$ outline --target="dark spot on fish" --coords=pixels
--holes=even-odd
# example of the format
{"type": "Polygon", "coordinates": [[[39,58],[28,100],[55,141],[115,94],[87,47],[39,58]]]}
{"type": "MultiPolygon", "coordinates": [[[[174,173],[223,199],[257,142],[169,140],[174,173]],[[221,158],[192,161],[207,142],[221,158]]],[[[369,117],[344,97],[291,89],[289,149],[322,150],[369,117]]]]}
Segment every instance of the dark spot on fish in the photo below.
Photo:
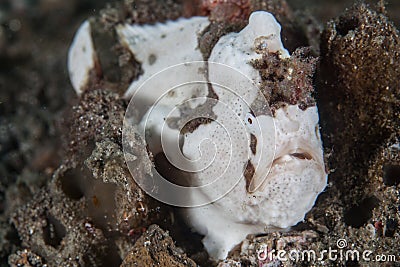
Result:
{"type": "Polygon", "coordinates": [[[304,159],[311,160],[312,158],[312,156],[310,154],[306,153],[291,153],[290,156],[300,159],[304,159]]]}
{"type": "Polygon", "coordinates": [[[257,140],[256,136],[252,134],[249,136],[251,137],[250,142],[250,148],[254,156],[256,154],[257,140]]]}
{"type": "Polygon", "coordinates": [[[154,54],[150,54],[148,60],[149,65],[153,65],[155,62],[157,58],[156,57],[154,54]]]}
{"type": "Polygon", "coordinates": [[[246,166],[246,168],[244,172],[244,175],[246,183],[246,189],[250,194],[250,187],[249,189],[253,177],[255,172],[255,169],[253,165],[250,160],[249,160],[246,166]]]}

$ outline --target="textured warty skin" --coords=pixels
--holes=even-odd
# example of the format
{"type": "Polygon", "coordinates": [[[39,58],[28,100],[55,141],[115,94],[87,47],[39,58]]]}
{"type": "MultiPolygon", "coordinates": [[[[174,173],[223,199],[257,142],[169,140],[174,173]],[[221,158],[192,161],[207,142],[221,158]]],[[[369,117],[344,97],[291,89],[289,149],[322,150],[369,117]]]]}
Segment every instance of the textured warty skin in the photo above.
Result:
{"type": "MultiPolygon", "coordinates": [[[[270,13],[259,11],[250,16],[249,23],[242,31],[222,36],[213,49],[207,62],[200,63],[205,72],[187,71],[183,78],[181,73],[168,72],[170,74],[152,82],[151,78],[159,72],[176,64],[204,60],[198,48],[198,34],[210,24],[206,17],[196,17],[151,25],[138,25],[120,24],[116,29],[120,42],[130,49],[142,66],[143,74],[127,88],[124,97],[128,99],[135,98],[138,112],[137,126],[151,135],[145,137],[152,154],[163,152],[167,155],[173,148],[160,142],[161,135],[167,145],[179,139],[181,150],[170,154],[172,161],[180,153],[191,162],[185,167],[198,170],[190,173],[190,184],[195,185],[212,183],[215,178],[233,184],[227,192],[217,185],[194,191],[190,194],[191,199],[201,199],[205,204],[198,207],[186,207],[182,209],[184,217],[192,228],[205,236],[203,243],[212,258],[224,259],[230,250],[248,235],[279,229],[287,229],[303,220],[306,214],[313,206],[317,197],[324,189],[327,183],[321,139],[319,133],[317,106],[300,109],[297,105],[284,104],[273,112],[267,111],[253,112],[252,107],[260,101],[261,76],[251,63],[262,56],[259,51],[279,53],[281,59],[290,58],[280,39],[281,27],[270,13]],[[179,79],[208,81],[218,100],[210,109],[214,120],[199,125],[185,134],[165,123],[167,116],[183,117],[183,110],[170,111],[177,105],[196,96],[207,96],[209,88],[207,83],[175,90],[173,94],[167,94],[159,101],[160,96],[179,79]],[[221,73],[221,65],[241,75],[221,73]],[[146,82],[150,83],[151,90],[138,90],[146,82]],[[244,83],[236,79],[240,76],[246,77],[244,83]]],[[[77,33],[69,52],[69,70],[71,82],[79,95],[87,84],[89,72],[94,68],[95,53],[91,39],[89,22],[85,22],[77,33]]],[[[193,112],[205,102],[200,100],[189,105],[193,112]]]]}

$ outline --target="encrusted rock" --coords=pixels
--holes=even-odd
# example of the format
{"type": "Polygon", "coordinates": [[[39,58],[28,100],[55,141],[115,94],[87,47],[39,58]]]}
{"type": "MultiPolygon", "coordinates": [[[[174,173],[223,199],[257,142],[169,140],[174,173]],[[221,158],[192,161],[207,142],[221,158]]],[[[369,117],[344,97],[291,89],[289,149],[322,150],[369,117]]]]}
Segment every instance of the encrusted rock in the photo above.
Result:
{"type": "MultiPolygon", "coordinates": [[[[49,194],[48,190],[44,190],[37,195],[32,202],[20,208],[14,215],[12,219],[22,241],[22,245],[29,248],[45,259],[50,266],[80,266],[88,264],[92,266],[100,266],[104,259],[103,255],[108,247],[108,243],[103,233],[99,228],[92,226],[89,231],[86,226],[87,221],[83,212],[84,204],[84,199],[77,201],[70,200],[52,187],[49,194]]],[[[14,260],[12,256],[9,261],[17,263],[22,260],[14,260]]],[[[21,255],[18,257],[26,257],[21,255]]]]}
{"type": "Polygon", "coordinates": [[[292,54],[290,58],[282,59],[279,58],[279,54],[273,53],[265,53],[262,58],[254,61],[255,68],[259,70],[262,81],[261,90],[272,108],[274,110],[278,108],[285,103],[289,103],[292,105],[298,105],[303,108],[315,105],[315,101],[313,97],[314,89],[312,81],[316,63],[316,59],[310,54],[310,50],[307,48],[299,48],[292,54]]]}
{"type": "Polygon", "coordinates": [[[18,267],[22,266],[27,267],[48,267],[48,265],[44,263],[42,258],[30,250],[28,249],[23,249],[25,250],[20,250],[13,254],[9,256],[8,264],[13,267],[18,267]]]}
{"type": "Polygon", "coordinates": [[[183,267],[185,266],[192,267],[198,266],[195,262],[186,256],[182,249],[175,246],[174,242],[167,232],[163,231],[158,225],[151,225],[147,230],[136,242],[132,250],[128,254],[120,267],[149,266],[153,266],[168,267],[172,266],[183,267]]]}
{"type": "Polygon", "coordinates": [[[368,177],[368,170],[370,162],[381,145],[385,146],[389,139],[399,138],[400,112],[400,39],[398,31],[390,21],[383,15],[369,8],[364,4],[358,4],[347,11],[337,19],[329,22],[322,35],[319,89],[318,94],[325,146],[332,149],[331,168],[335,170],[332,174],[331,178],[340,189],[341,198],[347,204],[363,199],[367,194],[373,194],[375,188],[368,177]]]}

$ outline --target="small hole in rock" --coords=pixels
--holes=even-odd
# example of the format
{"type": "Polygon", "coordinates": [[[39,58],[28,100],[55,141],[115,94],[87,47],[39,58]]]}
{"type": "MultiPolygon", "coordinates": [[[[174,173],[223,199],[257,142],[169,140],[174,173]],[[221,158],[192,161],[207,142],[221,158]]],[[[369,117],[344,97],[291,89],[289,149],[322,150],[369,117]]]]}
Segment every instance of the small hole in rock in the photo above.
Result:
{"type": "Polygon", "coordinates": [[[400,182],[400,165],[386,165],[384,166],[383,167],[383,183],[388,186],[397,186],[400,182]]]}
{"type": "Polygon", "coordinates": [[[392,219],[388,219],[385,226],[385,236],[388,237],[393,237],[398,227],[398,224],[396,220],[392,219]]]}
{"type": "Polygon", "coordinates": [[[337,24],[336,29],[338,33],[342,36],[348,35],[349,31],[355,30],[358,27],[359,23],[358,19],[354,18],[349,18],[351,19],[343,19],[337,24]]]}
{"type": "Polygon", "coordinates": [[[0,214],[3,214],[6,207],[5,200],[5,193],[4,191],[0,191],[0,214]]]}
{"type": "MultiPolygon", "coordinates": [[[[344,266],[349,267],[358,267],[361,265],[355,260],[349,260],[347,262],[346,260],[346,265],[344,266]]],[[[348,257],[350,257],[350,259],[351,259],[351,256],[350,253],[348,257]]],[[[356,257],[355,255],[354,257],[356,257]]]]}
{"type": "Polygon", "coordinates": [[[43,237],[44,241],[46,244],[56,248],[60,245],[61,241],[64,237],[66,233],[66,229],[65,228],[55,217],[48,213],[46,221],[47,221],[47,225],[43,228],[43,237]]]}
{"type": "Polygon", "coordinates": [[[372,210],[379,205],[379,201],[376,197],[372,196],[365,199],[359,204],[350,208],[344,215],[344,220],[347,225],[358,228],[361,227],[371,219],[372,215],[372,210]]]}
{"type": "Polygon", "coordinates": [[[10,230],[9,229],[5,235],[5,240],[10,244],[14,244],[18,246],[22,245],[21,244],[21,240],[18,234],[18,232],[14,225],[12,223],[10,230]]]}
{"type": "Polygon", "coordinates": [[[76,200],[78,200],[84,196],[84,194],[81,188],[79,180],[82,175],[80,172],[74,169],[75,170],[70,170],[65,173],[60,179],[62,191],[70,198],[76,200]]]}
{"type": "MultiPolygon", "coordinates": [[[[102,258],[101,263],[101,264],[97,266],[101,267],[116,266],[120,266],[122,262],[122,260],[119,254],[118,253],[118,249],[114,242],[110,242],[107,244],[107,248],[104,254],[103,252],[100,256],[102,258]]],[[[87,265],[88,266],[93,266],[93,258],[92,260],[93,255],[85,255],[83,260],[87,265]]]]}

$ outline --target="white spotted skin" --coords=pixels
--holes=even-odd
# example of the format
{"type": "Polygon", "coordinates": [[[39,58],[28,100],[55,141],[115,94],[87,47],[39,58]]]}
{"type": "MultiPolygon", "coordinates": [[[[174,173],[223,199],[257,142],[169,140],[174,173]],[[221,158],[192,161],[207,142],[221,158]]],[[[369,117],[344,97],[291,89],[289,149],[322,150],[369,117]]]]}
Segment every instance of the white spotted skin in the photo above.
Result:
{"type": "MultiPolygon", "coordinates": [[[[306,213],[312,208],[317,197],[324,189],[327,183],[327,176],[325,172],[321,140],[315,129],[318,125],[318,115],[316,107],[311,107],[303,111],[297,105],[289,105],[277,110],[274,118],[263,120],[262,116],[258,118],[252,118],[259,120],[262,128],[271,127],[271,120],[275,121],[275,128],[276,150],[272,157],[264,157],[258,166],[252,180],[260,180],[254,192],[249,192],[243,177],[234,189],[222,198],[206,206],[186,209],[186,216],[197,231],[205,235],[204,243],[210,255],[216,259],[223,259],[232,248],[243,240],[249,234],[256,234],[279,229],[287,229],[303,220],[306,213]],[[268,166],[267,170],[262,166],[268,166]]],[[[258,146],[256,154],[252,156],[250,160],[259,159],[258,154],[262,152],[258,146]]],[[[272,138],[265,135],[264,139],[272,138]]],[[[230,175],[234,175],[234,169],[230,175]]]]}
{"type": "MultiPolygon", "coordinates": [[[[220,173],[230,161],[234,161],[233,168],[228,168],[222,177],[230,177],[235,180],[241,174],[238,184],[225,196],[205,206],[185,209],[184,212],[189,223],[195,230],[205,236],[203,242],[210,256],[216,259],[224,259],[232,248],[243,240],[249,234],[256,234],[279,229],[287,229],[303,220],[306,214],[313,206],[317,197],[326,188],[327,180],[323,157],[323,150],[318,128],[318,112],[315,106],[302,110],[297,105],[287,105],[277,110],[274,116],[265,114],[256,116],[251,113],[248,103],[252,103],[257,98],[257,92],[237,82],[232,75],[220,73],[216,67],[209,67],[210,82],[228,84],[232,91],[243,97],[242,102],[227,91],[217,87],[213,89],[221,102],[227,103],[236,114],[246,130],[248,141],[252,134],[256,140],[255,154],[250,142],[241,141],[233,136],[231,142],[233,151],[228,159],[224,151],[216,158],[214,166],[208,170],[194,174],[196,181],[208,181],[213,177],[220,177],[220,173]],[[256,168],[251,179],[247,183],[243,173],[249,161],[256,168]]],[[[249,25],[240,32],[229,34],[221,38],[210,55],[209,61],[225,63],[238,69],[257,85],[261,84],[259,74],[250,64],[251,60],[260,57],[255,52],[253,39],[272,34],[272,38],[266,40],[273,42],[268,45],[272,52],[279,51],[284,58],[290,56],[283,47],[279,36],[280,26],[270,14],[263,12],[256,12],[250,18],[249,25]]],[[[214,142],[222,146],[224,141],[229,149],[229,140],[220,140],[221,134],[212,135],[220,130],[217,121],[195,130],[192,134],[186,136],[182,152],[189,158],[197,158],[199,139],[206,137],[219,136],[214,142]]],[[[228,113],[223,105],[217,104],[213,109],[218,121],[228,113]]],[[[214,192],[203,192],[205,196],[213,197],[220,188],[214,188],[214,192]]],[[[222,119],[225,124],[237,125],[237,121],[222,119]]]]}
{"type": "MultiPolygon", "coordinates": [[[[281,229],[287,229],[303,220],[306,214],[313,206],[318,196],[326,187],[327,181],[323,157],[322,141],[319,135],[317,106],[313,106],[303,110],[295,105],[286,105],[276,110],[273,116],[266,114],[254,114],[250,109],[251,105],[258,97],[261,80],[258,70],[254,69],[251,62],[262,57],[257,50],[261,47],[269,52],[278,52],[281,58],[289,57],[288,51],[284,48],[280,38],[281,27],[270,13],[259,11],[251,14],[248,25],[240,32],[227,34],[221,37],[211,52],[208,62],[208,76],[196,69],[184,76],[177,73],[154,80],[149,79],[165,68],[190,61],[202,61],[203,57],[198,47],[198,35],[210,24],[207,17],[195,17],[151,25],[138,25],[120,24],[116,27],[119,43],[131,51],[142,66],[144,73],[127,88],[124,97],[128,99],[135,95],[139,111],[139,128],[148,131],[151,151],[161,152],[160,136],[166,115],[179,103],[195,96],[203,95],[209,91],[207,86],[194,86],[187,89],[177,89],[174,94],[166,96],[152,114],[150,109],[162,94],[164,89],[176,84],[177,79],[182,82],[197,80],[210,82],[220,102],[211,108],[217,120],[199,126],[192,132],[179,137],[183,139],[182,152],[187,158],[196,162],[200,171],[190,175],[192,185],[208,183],[220,176],[232,185],[232,190],[217,198],[221,191],[217,186],[190,197],[211,200],[206,206],[181,209],[190,227],[204,236],[203,243],[210,256],[216,259],[224,259],[230,250],[249,235],[281,229]],[[243,177],[249,163],[255,168],[252,177],[243,177]],[[138,88],[146,82],[149,89],[138,93],[138,88]],[[221,65],[232,68],[232,72],[219,69],[221,65]],[[249,79],[238,80],[238,71],[249,79]],[[227,91],[214,84],[223,84],[232,91],[227,91]]],[[[87,85],[89,74],[95,67],[96,57],[89,23],[85,22],[75,36],[68,55],[68,68],[73,86],[79,95],[87,85]]],[[[167,128],[166,138],[170,145],[179,131],[167,128]]],[[[201,103],[196,102],[190,107],[194,109],[201,103]]],[[[175,115],[179,116],[181,111],[176,111],[175,115]]]]}
{"type": "Polygon", "coordinates": [[[80,95],[87,85],[89,81],[89,75],[91,71],[95,68],[95,63],[97,56],[94,48],[93,41],[91,35],[91,26],[89,21],[85,21],[80,27],[75,36],[72,43],[68,53],[68,69],[71,83],[77,94],[80,95]]]}

